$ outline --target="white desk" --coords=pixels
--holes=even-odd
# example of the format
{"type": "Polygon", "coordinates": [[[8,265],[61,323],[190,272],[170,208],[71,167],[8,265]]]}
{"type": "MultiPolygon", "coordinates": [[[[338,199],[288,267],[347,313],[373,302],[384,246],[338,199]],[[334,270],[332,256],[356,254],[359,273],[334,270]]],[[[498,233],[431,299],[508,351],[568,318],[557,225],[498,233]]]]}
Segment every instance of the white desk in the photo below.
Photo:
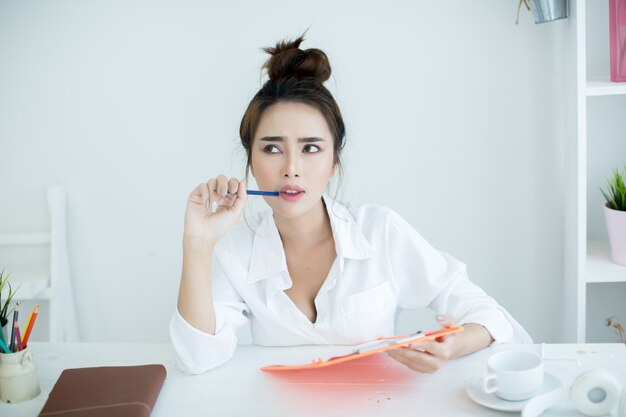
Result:
{"type": "MultiPolygon", "coordinates": [[[[297,417],[316,416],[395,416],[514,416],[520,414],[494,411],[473,403],[465,393],[465,385],[468,380],[484,370],[486,358],[496,350],[506,349],[541,350],[539,345],[508,345],[488,349],[450,362],[435,374],[420,374],[406,368],[390,358],[380,355],[319,370],[295,373],[271,374],[259,370],[260,366],[270,364],[307,362],[314,357],[323,356],[337,347],[308,346],[284,348],[265,348],[252,345],[240,346],[233,359],[220,367],[199,376],[184,375],[175,367],[173,348],[167,344],[65,344],[33,343],[29,346],[33,351],[43,393],[34,400],[18,404],[0,404],[0,417],[22,417],[37,416],[61,371],[66,368],[108,365],[125,365],[161,363],[167,367],[168,375],[152,415],[158,417],[201,416],[290,416],[297,417]]],[[[626,384],[626,347],[622,344],[588,344],[584,345],[545,345],[546,369],[557,374],[569,383],[582,369],[599,368],[613,371],[622,383],[626,384]]],[[[572,416],[579,415],[571,405],[566,404],[552,410],[544,415],[572,416]]]]}

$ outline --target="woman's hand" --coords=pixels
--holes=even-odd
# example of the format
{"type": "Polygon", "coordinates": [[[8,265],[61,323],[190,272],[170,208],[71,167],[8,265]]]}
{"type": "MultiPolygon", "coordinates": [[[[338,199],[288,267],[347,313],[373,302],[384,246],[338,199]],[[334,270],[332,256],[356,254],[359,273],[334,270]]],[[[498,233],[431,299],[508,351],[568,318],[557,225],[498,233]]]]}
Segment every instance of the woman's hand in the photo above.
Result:
{"type": "MultiPolygon", "coordinates": [[[[431,341],[422,341],[413,343],[408,347],[404,347],[388,351],[388,356],[396,360],[406,366],[418,372],[425,373],[434,373],[444,365],[446,361],[453,358],[456,333],[451,335],[443,336],[431,341]]],[[[452,320],[449,316],[437,316],[438,323],[443,327],[448,327],[454,324],[452,320]]]]}
{"type": "MultiPolygon", "coordinates": [[[[434,340],[418,342],[411,344],[410,347],[405,347],[391,350],[387,352],[389,356],[408,367],[416,371],[424,373],[434,373],[444,365],[448,360],[471,353],[475,352],[488,346],[494,341],[493,337],[485,327],[479,324],[473,323],[468,323],[463,325],[465,331],[461,332],[439,337],[434,340]]],[[[439,324],[443,327],[449,327],[455,323],[451,317],[438,315],[436,318],[439,324]]]]}
{"type": "Polygon", "coordinates": [[[185,243],[197,243],[213,245],[233,226],[240,217],[247,199],[245,188],[245,181],[234,178],[228,179],[225,175],[220,175],[216,178],[211,178],[205,183],[198,185],[189,196],[185,215],[184,232],[185,243]]]}

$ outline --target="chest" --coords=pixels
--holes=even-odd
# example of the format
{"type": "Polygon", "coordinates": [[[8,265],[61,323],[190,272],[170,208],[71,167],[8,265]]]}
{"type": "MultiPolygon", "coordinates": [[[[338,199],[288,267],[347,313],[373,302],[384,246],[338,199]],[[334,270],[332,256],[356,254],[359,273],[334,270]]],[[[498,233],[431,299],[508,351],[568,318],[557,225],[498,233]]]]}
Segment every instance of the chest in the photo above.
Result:
{"type": "Polygon", "coordinates": [[[306,253],[295,253],[286,248],[285,252],[288,270],[292,281],[292,287],[284,291],[296,306],[303,312],[311,322],[315,322],[317,315],[314,301],[330,270],[336,257],[334,242],[306,253]]]}

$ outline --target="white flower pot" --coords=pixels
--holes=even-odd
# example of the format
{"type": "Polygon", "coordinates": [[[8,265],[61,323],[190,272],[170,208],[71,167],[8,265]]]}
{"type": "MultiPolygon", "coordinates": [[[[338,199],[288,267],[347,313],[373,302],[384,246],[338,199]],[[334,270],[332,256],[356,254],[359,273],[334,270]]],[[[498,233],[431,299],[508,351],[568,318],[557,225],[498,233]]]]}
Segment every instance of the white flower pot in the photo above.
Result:
{"type": "Polygon", "coordinates": [[[615,263],[626,266],[626,211],[620,211],[609,208],[605,204],[604,208],[605,216],[611,251],[611,258],[615,263]]]}
{"type": "Polygon", "coordinates": [[[8,354],[0,354],[0,400],[7,403],[16,403],[26,401],[36,397],[41,393],[36,368],[31,353],[27,348],[19,352],[8,354]]]}

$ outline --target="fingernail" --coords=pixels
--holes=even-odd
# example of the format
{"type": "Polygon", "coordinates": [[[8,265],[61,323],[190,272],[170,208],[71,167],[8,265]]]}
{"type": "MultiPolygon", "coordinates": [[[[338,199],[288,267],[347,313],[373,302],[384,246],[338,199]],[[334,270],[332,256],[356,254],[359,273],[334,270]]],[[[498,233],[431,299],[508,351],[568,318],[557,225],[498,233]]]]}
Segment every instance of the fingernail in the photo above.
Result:
{"type": "Polygon", "coordinates": [[[215,213],[217,210],[217,206],[218,206],[216,201],[213,201],[211,204],[211,209],[212,213],[215,213]]]}
{"type": "Polygon", "coordinates": [[[205,199],[204,201],[204,205],[205,209],[208,208],[208,199],[205,199]]]}
{"type": "Polygon", "coordinates": [[[443,321],[447,319],[448,318],[444,315],[438,315],[440,314],[436,315],[436,320],[441,321],[443,321]]]}

